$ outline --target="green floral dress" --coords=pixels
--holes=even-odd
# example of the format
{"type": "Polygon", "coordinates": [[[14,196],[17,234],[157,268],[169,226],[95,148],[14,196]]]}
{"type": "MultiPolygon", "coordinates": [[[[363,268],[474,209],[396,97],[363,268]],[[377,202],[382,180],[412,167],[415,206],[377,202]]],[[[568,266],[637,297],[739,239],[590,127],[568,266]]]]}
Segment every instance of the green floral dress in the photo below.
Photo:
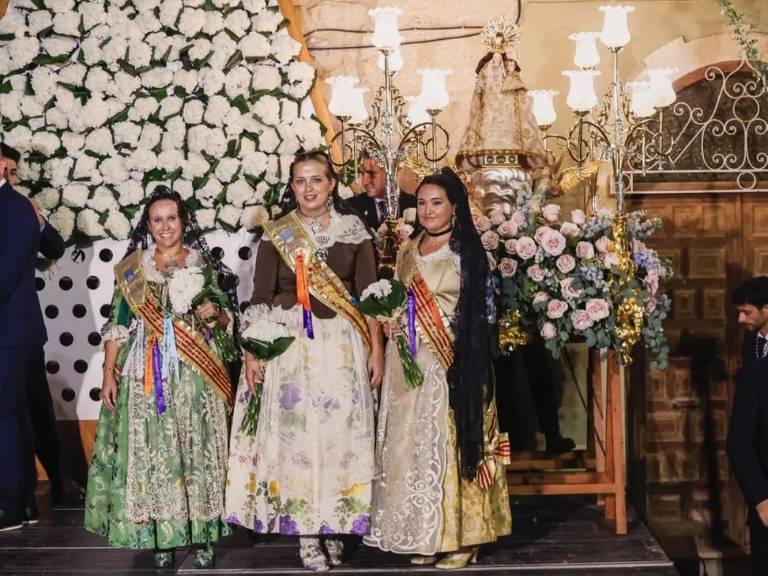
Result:
{"type": "MultiPolygon", "coordinates": [[[[101,410],[88,480],[84,523],[87,530],[106,537],[112,546],[130,548],[164,549],[216,541],[230,532],[223,518],[227,455],[227,409],[225,401],[188,365],[181,359],[178,377],[163,379],[162,395],[165,407],[161,414],[156,388],[146,395],[144,387],[143,360],[151,332],[131,311],[117,288],[113,299],[111,316],[104,328],[104,340],[118,341],[121,345],[117,363],[122,369],[118,382],[118,395],[115,414],[105,407],[101,410]]],[[[162,303],[167,301],[166,278],[155,268],[152,250],[142,253],[142,267],[149,287],[162,303]]],[[[186,266],[201,266],[199,254],[191,249],[186,266]]]]}

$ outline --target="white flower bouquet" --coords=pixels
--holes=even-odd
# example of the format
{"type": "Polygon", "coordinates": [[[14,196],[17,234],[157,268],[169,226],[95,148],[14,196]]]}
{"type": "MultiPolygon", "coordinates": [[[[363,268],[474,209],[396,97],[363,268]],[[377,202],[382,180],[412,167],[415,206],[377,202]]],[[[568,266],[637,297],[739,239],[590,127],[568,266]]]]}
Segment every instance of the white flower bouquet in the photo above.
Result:
{"type": "Polygon", "coordinates": [[[415,302],[413,295],[400,280],[382,279],[368,286],[363,292],[357,307],[360,312],[377,320],[396,321],[406,312],[408,334],[406,343],[406,333],[401,329],[395,338],[396,345],[405,377],[406,384],[410,389],[420,386],[423,381],[423,376],[414,358],[416,351],[415,302]]]}

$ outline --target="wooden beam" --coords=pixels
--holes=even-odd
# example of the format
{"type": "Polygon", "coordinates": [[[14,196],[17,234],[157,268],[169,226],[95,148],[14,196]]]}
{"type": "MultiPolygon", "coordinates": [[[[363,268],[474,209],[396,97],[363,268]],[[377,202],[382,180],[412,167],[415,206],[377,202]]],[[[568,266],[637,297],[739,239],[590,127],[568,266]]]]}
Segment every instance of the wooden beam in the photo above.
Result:
{"type": "Polygon", "coordinates": [[[2,18],[6,13],[9,4],[9,0],[0,0],[0,18],[2,18]]]}
{"type": "MultiPolygon", "coordinates": [[[[316,69],[315,62],[308,49],[300,24],[299,16],[292,0],[278,0],[279,7],[283,15],[289,21],[288,31],[292,38],[301,44],[301,51],[299,55],[299,60],[311,65],[316,69]]],[[[325,136],[326,143],[330,144],[335,135],[335,131],[327,103],[317,78],[310,94],[316,116],[326,129],[325,136]]],[[[341,162],[341,151],[337,144],[331,151],[334,161],[341,162]]]]}

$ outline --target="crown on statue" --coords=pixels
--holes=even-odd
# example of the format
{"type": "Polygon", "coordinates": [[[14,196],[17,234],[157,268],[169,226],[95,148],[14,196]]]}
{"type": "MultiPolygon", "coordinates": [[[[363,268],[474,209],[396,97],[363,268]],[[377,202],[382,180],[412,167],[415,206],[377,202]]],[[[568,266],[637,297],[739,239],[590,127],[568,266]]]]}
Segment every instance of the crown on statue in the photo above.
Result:
{"type": "Polygon", "coordinates": [[[519,41],[519,26],[511,21],[505,16],[497,16],[487,22],[482,31],[481,36],[481,41],[490,51],[504,54],[508,50],[516,47],[519,41]]]}

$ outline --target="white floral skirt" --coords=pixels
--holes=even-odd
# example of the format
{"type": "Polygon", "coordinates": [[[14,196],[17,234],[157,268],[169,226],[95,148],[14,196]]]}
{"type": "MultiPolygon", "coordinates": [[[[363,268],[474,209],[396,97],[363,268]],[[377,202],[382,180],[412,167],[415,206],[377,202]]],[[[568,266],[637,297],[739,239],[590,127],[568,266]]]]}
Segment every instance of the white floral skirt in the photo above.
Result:
{"type": "Polygon", "coordinates": [[[367,370],[367,353],[360,334],[349,321],[339,316],[332,319],[313,318],[315,338],[310,340],[303,331],[301,307],[271,309],[268,320],[285,323],[296,339],[282,355],[268,363],[261,393],[261,406],[255,438],[238,431],[251,396],[242,377],[239,385],[233,419],[225,503],[227,521],[259,532],[291,535],[349,533],[368,534],[370,523],[371,484],[374,472],[374,426],[373,403],[367,370]]]}

